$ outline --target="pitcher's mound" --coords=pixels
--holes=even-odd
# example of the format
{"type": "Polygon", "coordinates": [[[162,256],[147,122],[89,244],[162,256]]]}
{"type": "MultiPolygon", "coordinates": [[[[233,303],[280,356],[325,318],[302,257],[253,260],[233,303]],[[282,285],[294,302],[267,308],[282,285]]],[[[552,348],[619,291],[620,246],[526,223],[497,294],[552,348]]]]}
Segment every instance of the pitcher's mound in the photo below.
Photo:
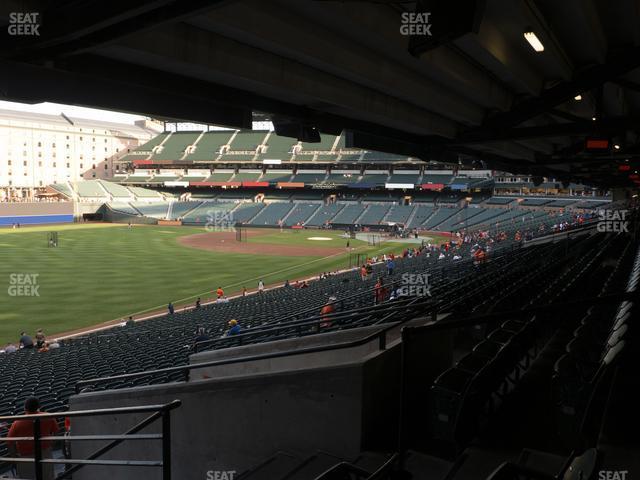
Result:
{"type": "MultiPolygon", "coordinates": [[[[297,245],[284,245],[263,243],[241,242],[236,241],[235,232],[207,232],[209,233],[196,234],[180,237],[178,238],[178,242],[182,245],[189,247],[218,252],[257,255],[290,256],[300,256],[325,257],[345,252],[343,248],[335,247],[316,247],[297,245]]],[[[260,235],[261,234],[248,231],[248,237],[260,235]]]]}

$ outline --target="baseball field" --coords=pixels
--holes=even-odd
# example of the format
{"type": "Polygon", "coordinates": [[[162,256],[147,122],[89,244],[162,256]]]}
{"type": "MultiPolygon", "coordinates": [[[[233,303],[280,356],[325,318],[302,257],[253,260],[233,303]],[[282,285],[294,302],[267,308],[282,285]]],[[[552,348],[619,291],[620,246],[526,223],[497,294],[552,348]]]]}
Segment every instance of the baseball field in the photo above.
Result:
{"type": "Polygon", "coordinates": [[[61,226],[31,227],[0,230],[0,278],[2,282],[0,318],[0,345],[17,341],[21,330],[32,334],[41,327],[49,337],[117,320],[130,315],[141,317],[166,308],[169,301],[178,307],[192,305],[199,296],[204,302],[213,298],[212,292],[221,286],[229,296],[245,288],[254,290],[261,279],[267,285],[308,277],[326,271],[347,268],[356,253],[371,255],[392,252],[399,253],[406,245],[395,242],[384,242],[374,246],[363,240],[350,239],[349,252],[342,231],[256,229],[247,231],[246,241],[237,242],[235,232],[209,232],[200,227],[128,226],[113,224],[76,224],[61,226]],[[58,246],[49,246],[48,234],[54,230],[58,235],[58,246]]]}

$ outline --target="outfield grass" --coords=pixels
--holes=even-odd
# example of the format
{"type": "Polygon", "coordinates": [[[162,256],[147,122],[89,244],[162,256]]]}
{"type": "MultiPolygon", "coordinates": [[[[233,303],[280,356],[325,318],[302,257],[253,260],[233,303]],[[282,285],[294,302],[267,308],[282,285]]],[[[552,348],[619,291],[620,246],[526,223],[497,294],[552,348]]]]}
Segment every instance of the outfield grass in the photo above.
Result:
{"type": "MultiPolygon", "coordinates": [[[[170,300],[177,305],[192,304],[198,295],[205,301],[218,286],[222,286],[227,294],[238,292],[245,286],[250,289],[255,288],[259,279],[268,284],[307,276],[347,266],[348,254],[344,253],[324,258],[311,255],[302,257],[266,256],[220,253],[184,247],[177,242],[178,237],[203,232],[202,228],[194,227],[119,226],[111,224],[79,224],[53,227],[28,227],[0,230],[0,274],[2,305],[0,312],[0,343],[17,340],[19,333],[24,330],[33,334],[38,327],[50,335],[90,326],[130,315],[164,308],[170,300]],[[10,296],[11,280],[21,274],[36,274],[38,296],[10,296]],[[59,247],[47,248],[47,231],[59,231],[59,247]]],[[[248,241],[287,245],[345,246],[346,240],[340,237],[341,232],[321,231],[281,232],[274,230],[263,236],[253,237],[248,241]],[[313,241],[306,239],[312,236],[332,237],[331,241],[313,241]]],[[[359,253],[399,252],[404,246],[398,243],[388,243],[376,248],[367,246],[366,242],[351,239],[350,244],[359,253]]]]}

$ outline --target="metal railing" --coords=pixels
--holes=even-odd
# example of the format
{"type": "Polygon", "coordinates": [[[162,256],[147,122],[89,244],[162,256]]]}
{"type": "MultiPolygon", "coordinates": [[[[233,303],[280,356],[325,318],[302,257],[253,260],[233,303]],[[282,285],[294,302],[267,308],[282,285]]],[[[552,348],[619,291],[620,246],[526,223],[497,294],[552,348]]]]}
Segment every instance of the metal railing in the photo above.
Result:
{"type": "Polygon", "coordinates": [[[33,442],[33,457],[0,457],[0,461],[10,463],[33,463],[35,475],[35,480],[44,480],[44,466],[51,464],[63,464],[71,467],[56,476],[56,480],[68,479],[81,468],[88,466],[99,466],[155,467],[162,469],[162,480],[171,480],[171,431],[170,412],[181,405],[181,400],[175,400],[167,404],[71,411],[60,413],[44,413],[9,416],[0,416],[0,422],[32,422],[33,436],[21,437],[0,437],[0,441],[11,443],[18,442],[33,442]],[[72,418],[108,415],[140,414],[143,413],[152,413],[123,434],[115,435],[74,435],[56,436],[42,435],[42,421],[51,419],[55,420],[61,417],[72,418]],[[126,440],[140,440],[162,441],[162,459],[158,461],[114,460],[99,459],[105,454],[126,440]],[[110,441],[83,459],[67,458],[62,459],[44,458],[43,442],[104,441],[110,441]],[[141,430],[154,423],[157,419],[161,421],[161,434],[137,434],[141,430]]]}
{"type": "MultiPolygon", "coordinates": [[[[402,319],[402,321],[394,322],[378,331],[356,340],[328,345],[321,345],[293,350],[252,355],[243,357],[235,357],[221,360],[183,365],[154,370],[91,379],[79,381],[75,387],[76,393],[80,393],[83,388],[103,383],[131,380],[148,376],[176,373],[176,372],[187,373],[193,369],[221,366],[229,364],[278,358],[350,348],[361,346],[377,339],[379,350],[385,350],[387,343],[387,333],[402,323],[410,321],[414,317],[402,319]]],[[[406,307],[422,308],[431,301],[418,298],[412,298],[402,303],[406,307]]],[[[386,304],[388,316],[395,315],[399,305],[395,304],[395,309],[386,304]]],[[[378,323],[383,323],[385,319],[384,315],[378,323]]],[[[308,322],[314,326],[317,322],[308,322]]]]}

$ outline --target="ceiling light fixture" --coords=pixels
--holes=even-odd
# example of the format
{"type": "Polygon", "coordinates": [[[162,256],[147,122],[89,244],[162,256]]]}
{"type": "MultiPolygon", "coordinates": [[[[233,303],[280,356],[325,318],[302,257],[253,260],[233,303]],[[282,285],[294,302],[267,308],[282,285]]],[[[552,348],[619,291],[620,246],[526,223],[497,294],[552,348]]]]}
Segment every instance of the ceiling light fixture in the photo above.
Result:
{"type": "Polygon", "coordinates": [[[576,101],[580,101],[582,100],[582,96],[579,94],[575,96],[574,99],[576,101]]]}
{"type": "Polygon", "coordinates": [[[544,51],[544,47],[542,43],[533,31],[528,31],[524,33],[524,36],[527,41],[536,52],[540,52],[544,51]]]}

